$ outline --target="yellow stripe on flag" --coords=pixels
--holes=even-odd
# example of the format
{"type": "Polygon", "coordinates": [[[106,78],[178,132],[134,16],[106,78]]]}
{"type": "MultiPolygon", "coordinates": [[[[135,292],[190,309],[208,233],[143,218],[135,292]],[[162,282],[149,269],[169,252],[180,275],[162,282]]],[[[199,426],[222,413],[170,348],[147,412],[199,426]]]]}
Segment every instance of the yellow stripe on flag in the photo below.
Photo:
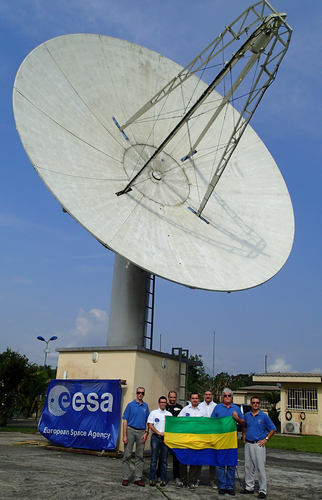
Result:
{"type": "Polygon", "coordinates": [[[237,433],[235,430],[234,432],[218,434],[209,434],[177,433],[165,432],[164,440],[166,445],[171,448],[178,448],[203,449],[207,448],[218,449],[226,449],[237,448],[237,433]]]}

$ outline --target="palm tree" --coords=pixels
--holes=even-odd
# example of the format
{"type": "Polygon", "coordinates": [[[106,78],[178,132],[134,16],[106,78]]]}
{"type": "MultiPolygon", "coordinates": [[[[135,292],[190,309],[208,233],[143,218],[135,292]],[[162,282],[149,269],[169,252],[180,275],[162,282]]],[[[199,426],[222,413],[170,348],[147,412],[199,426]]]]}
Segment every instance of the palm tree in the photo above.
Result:
{"type": "Polygon", "coordinates": [[[264,393],[264,397],[268,402],[269,403],[268,410],[268,414],[271,419],[277,428],[280,429],[279,412],[281,411],[276,409],[276,407],[280,400],[280,392],[278,391],[274,391],[270,392],[266,392],[264,393]]]}

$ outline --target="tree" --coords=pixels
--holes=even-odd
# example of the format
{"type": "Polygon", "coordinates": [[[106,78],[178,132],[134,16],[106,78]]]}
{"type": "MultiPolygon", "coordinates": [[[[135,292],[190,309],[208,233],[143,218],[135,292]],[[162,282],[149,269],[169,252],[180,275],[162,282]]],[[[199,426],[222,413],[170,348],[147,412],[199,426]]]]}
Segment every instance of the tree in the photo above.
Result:
{"type": "Polygon", "coordinates": [[[252,379],[252,377],[254,374],[255,373],[252,373],[248,374],[238,374],[234,376],[233,377],[232,386],[232,390],[236,390],[238,388],[254,385],[255,384],[252,379]]]}
{"type": "Polygon", "coordinates": [[[189,360],[201,362],[201,366],[189,366],[188,371],[188,393],[195,391],[201,395],[208,389],[213,392],[215,401],[219,403],[223,389],[227,387],[233,390],[233,391],[240,387],[243,387],[253,385],[252,377],[253,373],[247,374],[230,375],[226,372],[218,373],[214,378],[206,373],[201,355],[190,355],[189,360]]]}
{"type": "Polygon", "coordinates": [[[7,350],[0,354],[0,425],[5,425],[6,420],[16,415],[22,414],[26,417],[30,417],[38,412],[41,400],[44,401],[46,392],[50,379],[55,377],[55,371],[48,366],[45,369],[35,364],[30,363],[27,357],[11,350],[8,347],[7,350]]]}
{"type": "Polygon", "coordinates": [[[36,364],[32,364],[29,371],[22,381],[20,386],[18,388],[18,395],[19,409],[26,419],[34,415],[38,415],[44,402],[46,393],[50,379],[55,377],[50,377],[49,373],[54,371],[50,367],[46,367],[46,370],[36,364]]]}
{"type": "Polygon", "coordinates": [[[18,407],[18,388],[26,374],[29,366],[29,361],[27,357],[11,350],[8,347],[6,351],[0,354],[0,424],[3,425],[7,418],[11,417],[18,407]]]}
{"type": "Polygon", "coordinates": [[[188,396],[192,392],[197,392],[200,394],[204,392],[204,389],[209,382],[210,378],[208,374],[206,373],[204,365],[202,359],[202,355],[190,355],[189,360],[194,361],[201,362],[201,366],[188,365],[188,377],[187,388],[188,396]]]}
{"type": "Polygon", "coordinates": [[[279,411],[276,407],[278,403],[280,400],[280,392],[278,391],[273,391],[271,392],[266,392],[264,393],[264,397],[268,402],[269,403],[268,410],[268,414],[271,419],[279,431],[280,426],[279,415],[279,411]]]}
{"type": "Polygon", "coordinates": [[[232,385],[233,387],[233,375],[229,375],[229,374],[225,372],[221,372],[214,377],[212,385],[212,391],[214,395],[214,398],[217,403],[219,403],[223,389],[227,387],[232,389],[233,391],[232,385]]]}

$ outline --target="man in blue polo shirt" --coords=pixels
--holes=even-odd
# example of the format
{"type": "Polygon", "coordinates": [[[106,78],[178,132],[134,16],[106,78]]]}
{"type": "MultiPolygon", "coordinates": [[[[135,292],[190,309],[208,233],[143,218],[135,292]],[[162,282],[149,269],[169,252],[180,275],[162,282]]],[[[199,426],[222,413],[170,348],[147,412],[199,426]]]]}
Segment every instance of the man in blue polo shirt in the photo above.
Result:
{"type": "Polygon", "coordinates": [[[122,486],[128,486],[130,471],[130,461],[134,444],[136,444],[135,461],[135,472],[134,483],[139,486],[146,486],[142,479],[144,461],[143,458],[144,446],[148,436],[148,426],[147,421],[149,413],[149,409],[147,404],[143,400],[145,393],[145,389],[142,387],[138,387],[136,391],[136,399],[129,403],[126,408],[123,415],[123,431],[124,453],[122,467],[123,477],[122,486]]]}
{"type": "MultiPolygon", "coordinates": [[[[233,393],[230,388],[225,388],[222,393],[222,397],[223,403],[217,404],[212,413],[210,417],[219,418],[228,417],[232,416],[236,422],[244,427],[245,421],[239,407],[232,403],[233,393]]],[[[227,493],[234,496],[235,494],[234,488],[235,484],[235,476],[236,466],[229,465],[225,466],[217,466],[217,476],[219,484],[219,494],[223,494],[227,493]]],[[[237,426],[236,429],[237,432],[237,426]]]]}
{"type": "Polygon", "coordinates": [[[258,474],[259,484],[259,491],[258,498],[265,499],[267,492],[267,488],[265,467],[266,457],[266,450],[265,446],[267,442],[273,435],[276,431],[276,427],[268,416],[260,410],[260,399],[257,397],[252,397],[250,403],[252,407],[252,411],[245,414],[245,428],[242,429],[243,440],[245,444],[244,453],[245,451],[245,489],[240,493],[247,494],[254,494],[255,478],[254,476],[256,468],[258,474]]]}

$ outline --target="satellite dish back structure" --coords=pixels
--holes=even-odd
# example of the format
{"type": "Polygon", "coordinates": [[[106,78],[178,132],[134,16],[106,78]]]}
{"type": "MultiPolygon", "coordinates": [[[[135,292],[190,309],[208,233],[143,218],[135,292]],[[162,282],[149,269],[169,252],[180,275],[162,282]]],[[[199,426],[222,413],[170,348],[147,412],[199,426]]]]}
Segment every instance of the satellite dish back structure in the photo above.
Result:
{"type": "MultiPolygon", "coordinates": [[[[266,90],[275,78],[279,65],[287,50],[292,31],[285,21],[285,14],[279,14],[265,1],[260,1],[245,11],[185,68],[153,51],[126,41],[105,36],[86,34],[68,35],[49,40],[32,51],[23,62],[16,76],[13,93],[14,114],[21,141],[36,171],[64,209],[102,244],[124,258],[129,268],[137,268],[188,287],[227,292],[247,289],[264,283],[279,271],[289,257],[294,237],[294,219],[291,201],[281,173],[266,147],[248,123],[266,90]],[[208,85],[200,77],[211,81],[208,85]]],[[[119,289],[117,303],[125,290],[119,289]]],[[[133,311],[141,307],[132,303],[133,311]]]]}

